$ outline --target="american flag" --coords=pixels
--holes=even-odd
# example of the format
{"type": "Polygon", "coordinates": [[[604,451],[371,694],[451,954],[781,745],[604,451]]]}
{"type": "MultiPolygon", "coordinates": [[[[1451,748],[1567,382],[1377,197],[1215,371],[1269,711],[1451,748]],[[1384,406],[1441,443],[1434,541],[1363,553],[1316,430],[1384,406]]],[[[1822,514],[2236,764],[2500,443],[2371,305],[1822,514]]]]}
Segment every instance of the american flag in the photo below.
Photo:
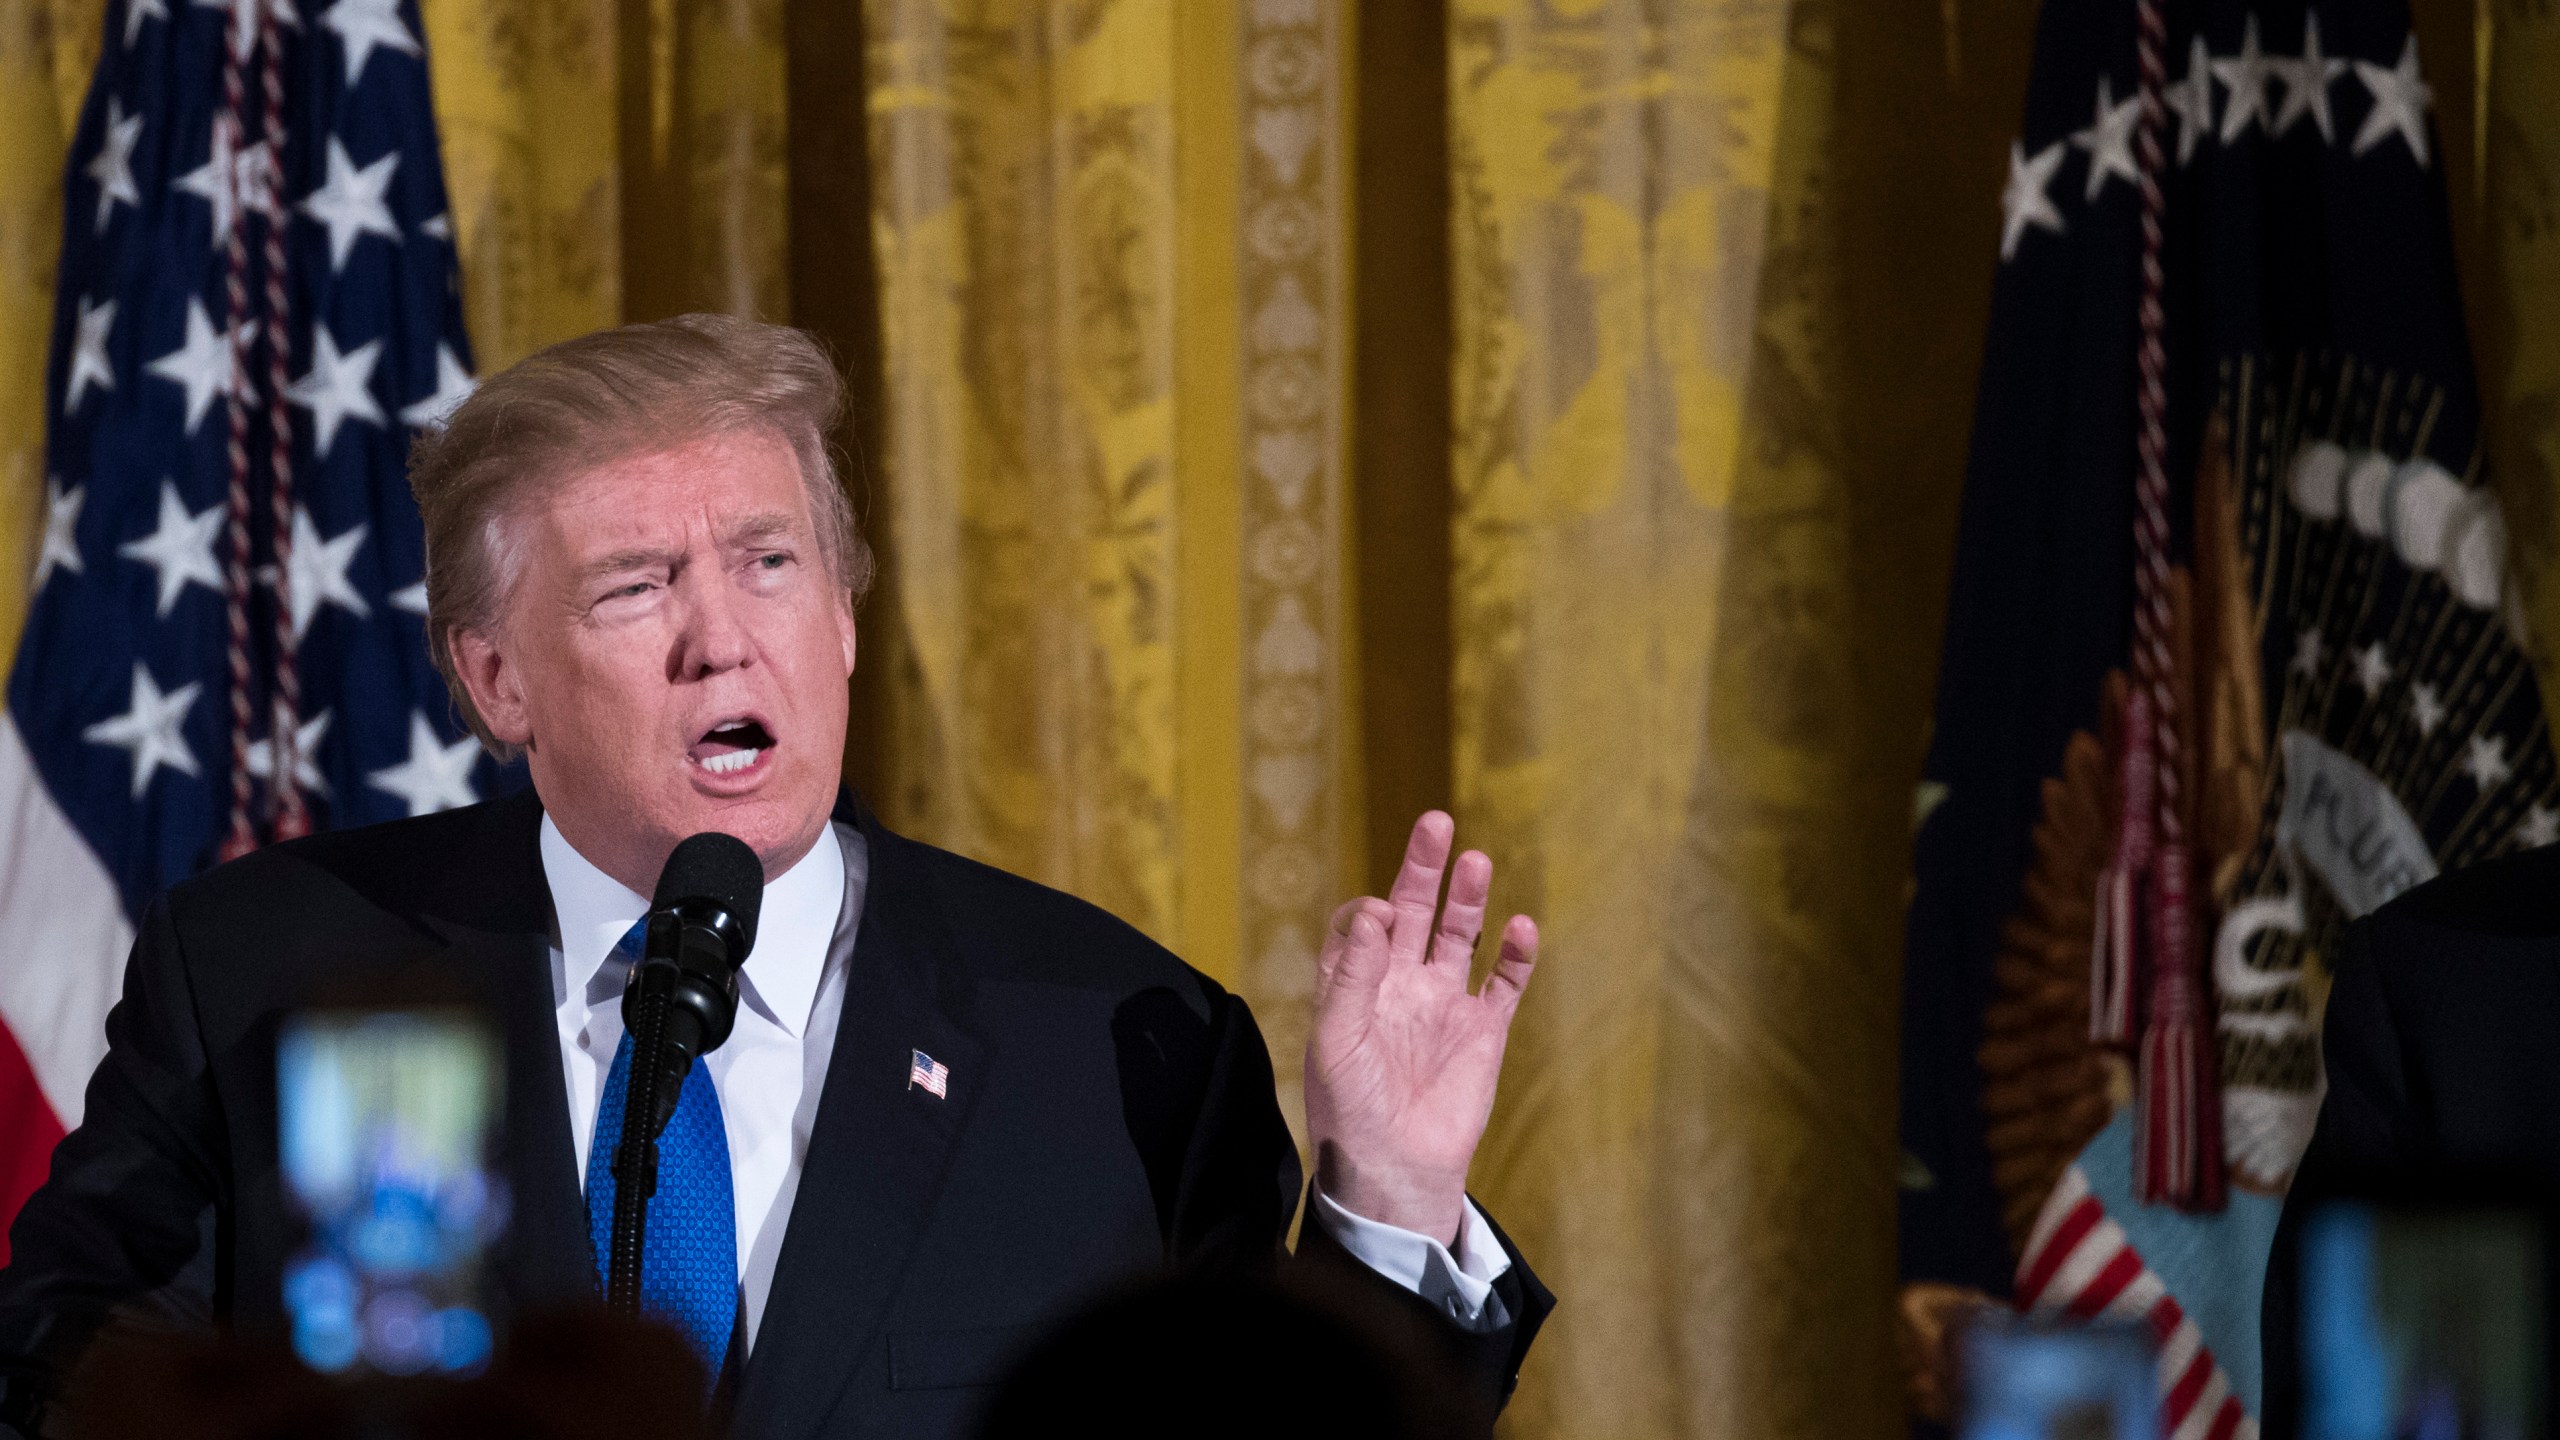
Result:
{"type": "Polygon", "coordinates": [[[2454,260],[2440,138],[2407,0],[2113,0],[2042,7],[2022,123],[2007,148],[1994,281],[1914,866],[1903,976],[1901,1268],[1915,1298],[1952,1286],[2052,1316],[2144,1319],[2159,1340],[2162,1417],[2176,1440],[2252,1437],[2266,1392],[2260,1297],[2280,1205],[2322,1104],[2321,1009],[2347,924],[2436,872],[2560,840],[2560,781],[2486,455],[2454,260]]]}
{"type": "Polygon", "coordinates": [[[2258,1429],[2206,1341],[2204,1333],[2092,1190],[2086,1170],[2076,1164],[2066,1171],[2043,1209],[2018,1267],[2015,1301],[2019,1308],[2041,1317],[2078,1322],[2106,1319],[2147,1325],[2159,1350],[2155,1373],[2163,1414],[2164,1440],[2250,1440],[2258,1429]]]}
{"type": "Polygon", "coordinates": [[[919,1050],[912,1052],[909,1082],[909,1089],[921,1087],[938,1098],[946,1098],[949,1075],[948,1067],[919,1050]]]}
{"type": "Polygon", "coordinates": [[[39,1182],[51,1144],[76,1123],[139,914],[165,886],[224,857],[313,827],[371,822],[466,804],[509,780],[461,733],[423,647],[423,544],[403,465],[412,430],[437,423],[471,388],[454,250],[415,0],[115,0],[65,175],[65,229],[48,386],[46,511],[28,618],[0,721],[0,925],[16,938],[0,967],[0,1220],[39,1182]]]}

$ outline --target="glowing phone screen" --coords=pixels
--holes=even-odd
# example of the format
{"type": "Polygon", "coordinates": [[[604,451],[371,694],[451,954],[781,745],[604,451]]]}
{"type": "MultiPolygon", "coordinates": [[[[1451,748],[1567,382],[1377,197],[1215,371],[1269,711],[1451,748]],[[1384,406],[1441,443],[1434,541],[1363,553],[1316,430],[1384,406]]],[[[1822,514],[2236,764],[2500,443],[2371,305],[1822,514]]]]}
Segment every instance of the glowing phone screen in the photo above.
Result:
{"type": "Polygon", "coordinates": [[[2302,1238],[2300,1308],[2305,1440],[2434,1440],[2535,1440],[2548,1434],[2545,1399],[2549,1353],[2544,1229],[2530,1210],[2438,1204],[2417,1207],[2333,1200],[2312,1214],[2302,1238]]]}
{"type": "Polygon", "coordinates": [[[278,1040],[282,1175],[307,1237],[285,1270],[285,1296],[296,1354],[324,1374],[468,1374],[485,1366],[492,1349],[492,1317],[481,1293],[483,1259],[504,1223],[505,1197],[492,1172],[494,1117],[502,1092],[499,1055],[486,1026],[462,1009],[362,1010],[308,1011],[287,1021],[278,1040]]]}
{"type": "Polygon", "coordinates": [[[1961,1440],[2159,1440],[2161,1433],[2155,1396],[2156,1351],[2148,1331],[2119,1324],[2047,1324],[2020,1317],[1987,1318],[1968,1331],[1964,1348],[1966,1404],[1961,1440]]]}

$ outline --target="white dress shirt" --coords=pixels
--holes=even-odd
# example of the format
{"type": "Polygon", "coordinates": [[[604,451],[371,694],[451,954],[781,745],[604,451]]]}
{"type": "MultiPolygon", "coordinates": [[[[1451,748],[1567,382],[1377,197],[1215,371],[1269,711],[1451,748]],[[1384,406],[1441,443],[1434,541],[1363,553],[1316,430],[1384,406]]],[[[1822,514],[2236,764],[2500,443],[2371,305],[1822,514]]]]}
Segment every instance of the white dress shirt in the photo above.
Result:
{"type": "MultiPolygon", "coordinates": [[[[730,1154],[746,1344],[752,1347],[772,1282],[833,1045],[844,989],[843,966],[828,964],[831,942],[849,890],[857,913],[868,868],[861,835],[831,824],[808,855],[765,888],[751,960],[740,972],[740,1007],[731,1036],[705,1059],[719,1099],[730,1154]]],[[[540,849],[554,910],[558,947],[552,951],[555,1002],[578,1173],[584,1183],[600,1097],[623,1033],[620,1003],[630,964],[614,948],[649,908],[648,902],[577,854],[546,813],[541,823],[540,849]]]]}
{"type": "MultiPolygon", "coordinates": [[[[765,887],[752,957],[740,975],[741,1006],[730,1039],[707,1057],[730,1152],[746,1345],[752,1349],[772,1283],[841,1015],[846,968],[829,957],[840,917],[859,917],[868,881],[867,842],[857,829],[831,823],[807,856],[765,887]]],[[[648,909],[648,902],[578,854],[546,813],[540,826],[540,851],[557,929],[549,959],[576,1161],[583,1186],[599,1100],[623,1032],[620,1003],[630,964],[614,948],[648,909]]],[[[1510,1264],[1479,1211],[1468,1201],[1455,1251],[1430,1237],[1356,1216],[1318,1191],[1312,1217],[1360,1261],[1474,1331],[1496,1330],[1509,1321],[1491,1287],[1510,1264]]]]}

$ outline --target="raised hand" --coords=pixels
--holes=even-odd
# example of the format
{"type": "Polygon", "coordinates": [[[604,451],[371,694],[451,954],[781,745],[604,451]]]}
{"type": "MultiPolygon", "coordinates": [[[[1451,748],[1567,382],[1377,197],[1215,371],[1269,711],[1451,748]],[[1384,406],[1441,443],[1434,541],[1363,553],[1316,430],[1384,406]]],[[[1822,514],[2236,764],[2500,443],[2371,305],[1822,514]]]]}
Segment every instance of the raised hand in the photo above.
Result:
{"type": "Polygon", "coordinates": [[[1449,867],[1455,826],[1449,815],[1431,810],[1417,820],[1389,899],[1355,898],[1334,912],[1320,956],[1314,1016],[1305,1063],[1305,1099],[1320,1186],[1331,1200],[1359,1216],[1451,1242],[1460,1232],[1468,1167],[1489,1118],[1508,1030],[1534,966],[1539,936],[1533,920],[1516,914],[1502,927],[1499,958],[1480,994],[1469,991],[1471,958],[1482,931],[1492,880],[1492,863],[1482,852],[1466,851],[1449,867]],[[1443,873],[1450,878],[1445,906],[1439,903],[1443,873]]]}

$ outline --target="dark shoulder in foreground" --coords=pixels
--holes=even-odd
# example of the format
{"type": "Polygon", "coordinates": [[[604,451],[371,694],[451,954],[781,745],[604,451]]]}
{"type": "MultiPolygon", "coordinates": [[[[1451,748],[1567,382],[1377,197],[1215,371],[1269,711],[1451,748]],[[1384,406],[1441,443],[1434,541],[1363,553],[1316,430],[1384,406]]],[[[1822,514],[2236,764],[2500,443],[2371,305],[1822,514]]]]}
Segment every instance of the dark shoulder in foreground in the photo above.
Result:
{"type": "Polygon", "coordinates": [[[2560,936],[2560,844],[2513,853],[2448,872],[2415,887],[2376,911],[2371,918],[2381,928],[2413,927],[2466,936],[2525,939],[2560,936]]]}
{"type": "Polygon", "coordinates": [[[898,860],[935,893],[945,923],[978,978],[1122,992],[1171,987],[1204,1010],[1225,993],[1219,985],[1130,924],[1088,901],[963,856],[874,828],[871,881],[877,898],[881,884],[895,882],[897,870],[884,864],[884,849],[895,847],[898,860]]]}

